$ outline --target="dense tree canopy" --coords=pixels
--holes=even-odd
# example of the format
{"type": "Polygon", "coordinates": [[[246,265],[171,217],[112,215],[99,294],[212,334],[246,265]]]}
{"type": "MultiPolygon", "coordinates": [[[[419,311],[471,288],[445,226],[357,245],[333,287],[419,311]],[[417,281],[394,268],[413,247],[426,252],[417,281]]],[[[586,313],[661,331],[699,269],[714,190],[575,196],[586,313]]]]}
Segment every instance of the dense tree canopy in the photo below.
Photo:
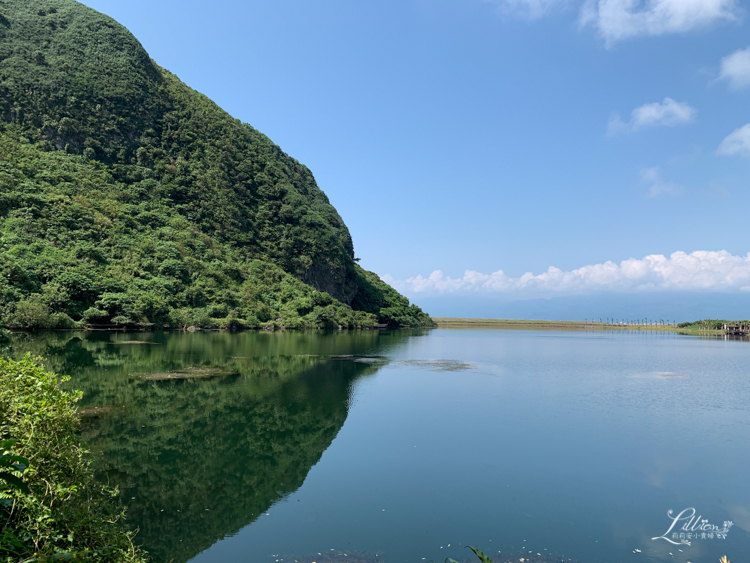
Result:
{"type": "Polygon", "coordinates": [[[0,323],[23,328],[65,327],[83,323],[154,326],[297,327],[373,326],[376,322],[410,326],[432,324],[430,318],[374,275],[356,266],[349,230],[316,183],[311,172],[250,126],[242,123],[156,65],[135,38],[115,21],[72,0],[0,0],[0,211],[0,323]]]}

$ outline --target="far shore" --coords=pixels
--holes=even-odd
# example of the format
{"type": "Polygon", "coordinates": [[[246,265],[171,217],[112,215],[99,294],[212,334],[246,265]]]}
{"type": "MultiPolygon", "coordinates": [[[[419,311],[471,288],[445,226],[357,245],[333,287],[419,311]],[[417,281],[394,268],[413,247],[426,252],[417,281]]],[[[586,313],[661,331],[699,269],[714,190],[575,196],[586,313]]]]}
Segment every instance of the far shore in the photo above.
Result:
{"type": "Polygon", "coordinates": [[[640,324],[612,323],[588,321],[559,321],[537,320],[506,319],[468,318],[438,317],[432,317],[437,324],[439,328],[457,327],[472,327],[537,330],[542,329],[567,330],[607,330],[672,332],[683,334],[694,334],[721,335],[724,331],[692,328],[681,328],[673,324],[640,324]]]}

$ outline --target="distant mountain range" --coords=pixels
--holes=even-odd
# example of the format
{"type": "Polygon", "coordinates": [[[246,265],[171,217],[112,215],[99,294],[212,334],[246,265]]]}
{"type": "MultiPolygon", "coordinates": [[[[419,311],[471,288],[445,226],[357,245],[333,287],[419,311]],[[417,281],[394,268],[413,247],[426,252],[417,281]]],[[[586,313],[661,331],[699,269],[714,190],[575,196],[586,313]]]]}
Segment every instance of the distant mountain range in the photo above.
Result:
{"type": "Polygon", "coordinates": [[[604,293],[543,299],[512,300],[506,297],[480,296],[449,296],[420,298],[420,303],[429,308],[436,317],[448,317],[503,318],[537,320],[595,320],[613,318],[618,320],[647,319],[682,322],[704,319],[722,319],[733,320],[750,319],[750,294],[730,294],[687,292],[653,292],[648,293],[614,294],[604,293]]]}

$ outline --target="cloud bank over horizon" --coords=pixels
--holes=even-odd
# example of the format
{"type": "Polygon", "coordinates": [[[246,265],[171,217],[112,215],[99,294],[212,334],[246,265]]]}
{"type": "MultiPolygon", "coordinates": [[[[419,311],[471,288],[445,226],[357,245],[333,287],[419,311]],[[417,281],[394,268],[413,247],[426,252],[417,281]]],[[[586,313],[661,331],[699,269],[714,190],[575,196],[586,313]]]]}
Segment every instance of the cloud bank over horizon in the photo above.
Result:
{"type": "Polygon", "coordinates": [[[525,296],[577,295],[604,292],[622,292],[627,293],[665,291],[736,292],[750,292],[750,252],[745,256],[737,256],[723,250],[715,251],[674,252],[668,257],[658,254],[647,256],[641,259],[631,258],[618,263],[610,261],[565,271],[550,265],[547,271],[536,275],[530,272],[518,277],[510,277],[501,270],[488,274],[467,269],[462,277],[454,278],[447,276],[440,270],[436,270],[426,277],[419,275],[403,280],[397,280],[387,274],[381,278],[396,289],[409,295],[482,294],[503,294],[525,296]]]}
{"type": "Polygon", "coordinates": [[[694,31],[719,23],[734,22],[741,18],[742,12],[739,0],[545,0],[484,0],[497,5],[503,11],[517,14],[530,19],[536,19],[573,6],[579,9],[579,23],[582,28],[590,26],[595,29],[609,47],[620,41],[640,36],[656,36],[694,31]]]}
{"type": "Polygon", "coordinates": [[[586,0],[581,15],[581,25],[594,25],[601,36],[608,45],[637,36],[656,36],[677,33],[683,33],[703,28],[719,22],[737,21],[741,15],[740,5],[737,0],[647,0],[643,2],[636,0],[586,0]]]}

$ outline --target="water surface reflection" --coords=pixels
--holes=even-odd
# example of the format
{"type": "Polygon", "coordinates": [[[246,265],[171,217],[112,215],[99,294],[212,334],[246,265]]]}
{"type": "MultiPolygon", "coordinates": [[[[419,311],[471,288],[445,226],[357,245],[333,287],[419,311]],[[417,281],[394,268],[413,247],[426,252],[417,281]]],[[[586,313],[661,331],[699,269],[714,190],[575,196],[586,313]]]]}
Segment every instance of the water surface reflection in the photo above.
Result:
{"type": "Polygon", "coordinates": [[[119,487],[123,504],[128,508],[128,522],[139,529],[138,538],[156,561],[185,562],[227,535],[232,535],[264,514],[276,502],[299,488],[339,431],[347,417],[352,381],[379,370],[388,360],[368,355],[395,340],[388,332],[363,331],[342,333],[200,333],[196,334],[134,333],[51,333],[15,343],[15,350],[29,350],[44,357],[49,367],[72,378],[69,386],[85,391],[81,405],[83,438],[92,450],[99,478],[119,487]]]}

